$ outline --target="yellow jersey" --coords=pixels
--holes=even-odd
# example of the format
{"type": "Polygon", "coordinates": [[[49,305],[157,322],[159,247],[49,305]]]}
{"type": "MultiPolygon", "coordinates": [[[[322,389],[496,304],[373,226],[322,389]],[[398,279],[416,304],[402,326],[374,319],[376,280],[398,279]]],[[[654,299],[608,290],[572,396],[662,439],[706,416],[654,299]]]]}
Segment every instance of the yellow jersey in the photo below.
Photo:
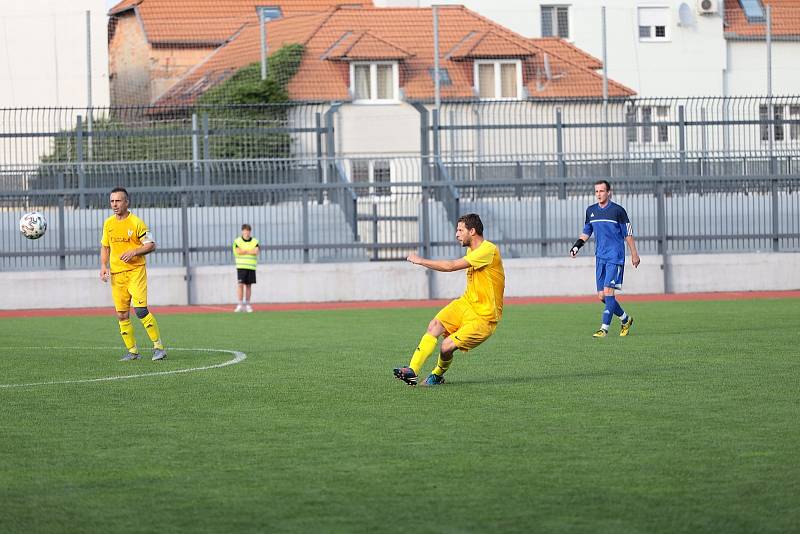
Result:
{"type": "Polygon", "coordinates": [[[467,302],[477,315],[491,323],[497,323],[502,316],[505,281],[504,269],[500,252],[496,245],[485,239],[477,249],[468,251],[464,258],[470,265],[466,272],[467,280],[466,290],[460,298],[467,302]]]}
{"type": "Polygon", "coordinates": [[[112,274],[131,270],[145,265],[145,256],[137,256],[126,263],[120,259],[121,254],[129,250],[137,248],[143,244],[143,240],[148,233],[148,228],[144,222],[133,214],[129,212],[126,218],[119,220],[115,214],[105,220],[101,238],[101,245],[110,248],[110,269],[112,274]]]}

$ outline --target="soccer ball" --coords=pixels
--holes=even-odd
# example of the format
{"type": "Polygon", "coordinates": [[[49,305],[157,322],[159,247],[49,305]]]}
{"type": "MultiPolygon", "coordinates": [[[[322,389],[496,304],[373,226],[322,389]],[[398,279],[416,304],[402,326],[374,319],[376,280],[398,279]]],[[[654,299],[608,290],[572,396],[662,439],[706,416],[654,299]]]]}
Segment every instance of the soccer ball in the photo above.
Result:
{"type": "Polygon", "coordinates": [[[28,239],[33,240],[38,239],[44,235],[47,229],[47,222],[45,218],[41,213],[35,212],[30,212],[23,215],[19,222],[19,228],[22,235],[28,239]]]}

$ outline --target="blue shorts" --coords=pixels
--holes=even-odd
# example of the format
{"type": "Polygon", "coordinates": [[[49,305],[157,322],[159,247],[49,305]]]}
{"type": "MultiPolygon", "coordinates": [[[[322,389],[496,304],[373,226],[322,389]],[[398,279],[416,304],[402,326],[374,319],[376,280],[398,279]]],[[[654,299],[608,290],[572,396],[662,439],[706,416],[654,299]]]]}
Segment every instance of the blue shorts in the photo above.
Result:
{"type": "Polygon", "coordinates": [[[598,292],[607,287],[617,289],[621,289],[623,281],[624,269],[624,265],[621,265],[597,258],[596,261],[596,283],[598,292]]]}

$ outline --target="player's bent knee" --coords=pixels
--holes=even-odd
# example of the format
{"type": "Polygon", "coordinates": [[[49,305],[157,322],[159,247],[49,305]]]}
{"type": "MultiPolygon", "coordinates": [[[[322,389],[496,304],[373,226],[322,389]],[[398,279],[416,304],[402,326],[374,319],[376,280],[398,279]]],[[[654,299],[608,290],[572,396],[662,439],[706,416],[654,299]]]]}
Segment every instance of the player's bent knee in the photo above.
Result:
{"type": "Polygon", "coordinates": [[[117,314],[118,320],[123,321],[129,319],[129,312],[127,311],[118,311],[116,312],[117,314]]]}
{"type": "Polygon", "coordinates": [[[136,316],[140,319],[142,319],[147,316],[149,312],[147,307],[134,307],[134,309],[136,316]]]}
{"type": "Polygon", "coordinates": [[[447,355],[452,356],[452,354],[457,348],[454,342],[449,338],[444,339],[441,345],[441,351],[443,355],[447,355]]]}
{"type": "Polygon", "coordinates": [[[434,318],[429,324],[427,329],[427,333],[435,337],[439,337],[445,330],[443,325],[438,319],[434,318]]]}

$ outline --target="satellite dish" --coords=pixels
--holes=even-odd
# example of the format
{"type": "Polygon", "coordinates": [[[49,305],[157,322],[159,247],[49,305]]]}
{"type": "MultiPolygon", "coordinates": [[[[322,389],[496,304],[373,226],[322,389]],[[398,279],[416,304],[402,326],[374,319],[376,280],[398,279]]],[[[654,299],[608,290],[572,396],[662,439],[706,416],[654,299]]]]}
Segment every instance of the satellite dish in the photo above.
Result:
{"type": "Polygon", "coordinates": [[[679,26],[690,26],[694,25],[694,18],[691,7],[685,2],[680,4],[678,11],[679,26]]]}

